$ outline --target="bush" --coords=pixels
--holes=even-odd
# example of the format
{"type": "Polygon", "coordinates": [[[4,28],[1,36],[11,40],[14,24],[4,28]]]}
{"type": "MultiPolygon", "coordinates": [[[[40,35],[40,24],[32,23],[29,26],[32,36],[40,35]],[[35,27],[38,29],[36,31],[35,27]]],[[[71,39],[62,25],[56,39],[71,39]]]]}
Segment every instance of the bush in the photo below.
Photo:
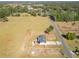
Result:
{"type": "Polygon", "coordinates": [[[8,22],[8,18],[6,17],[2,18],[0,18],[0,21],[3,22],[8,22]]]}
{"type": "Polygon", "coordinates": [[[51,32],[53,29],[53,27],[51,25],[43,32],[47,33],[51,32]]]}
{"type": "Polygon", "coordinates": [[[69,40],[74,40],[76,36],[75,33],[70,33],[69,31],[66,35],[66,38],[69,40]]]}
{"type": "Polygon", "coordinates": [[[36,13],[34,12],[31,13],[32,16],[36,16],[36,13]]]}
{"type": "Polygon", "coordinates": [[[39,14],[38,12],[38,16],[41,16],[40,12],[39,14]]]}
{"type": "Polygon", "coordinates": [[[53,30],[53,26],[51,25],[48,27],[52,30],[53,30]]]}

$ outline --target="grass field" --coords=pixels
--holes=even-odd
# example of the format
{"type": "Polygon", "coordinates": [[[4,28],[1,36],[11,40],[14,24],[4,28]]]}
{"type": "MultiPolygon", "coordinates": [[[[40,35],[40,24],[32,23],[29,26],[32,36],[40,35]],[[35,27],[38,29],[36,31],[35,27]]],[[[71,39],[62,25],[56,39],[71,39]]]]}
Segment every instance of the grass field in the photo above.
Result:
{"type": "Polygon", "coordinates": [[[50,18],[46,17],[38,17],[40,16],[35,17],[31,16],[21,17],[22,16],[18,17],[10,17],[12,16],[8,17],[9,21],[7,22],[0,22],[0,57],[18,57],[19,56],[21,52],[19,51],[22,51],[24,46],[27,45],[25,46],[31,47],[31,44],[32,40],[36,39],[36,38],[39,34],[43,33],[44,30],[50,25],[50,21],[48,19],[50,18]]]}

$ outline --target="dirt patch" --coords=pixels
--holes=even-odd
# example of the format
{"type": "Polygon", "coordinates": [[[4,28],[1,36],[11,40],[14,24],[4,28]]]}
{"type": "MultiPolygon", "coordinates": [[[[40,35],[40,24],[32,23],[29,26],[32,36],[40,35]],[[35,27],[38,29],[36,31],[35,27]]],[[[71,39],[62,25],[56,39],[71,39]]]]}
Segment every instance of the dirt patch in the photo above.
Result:
{"type": "Polygon", "coordinates": [[[77,36],[78,34],[79,36],[79,21],[77,21],[76,20],[75,25],[72,25],[73,22],[66,22],[68,23],[64,22],[55,22],[59,25],[58,26],[62,32],[66,33],[69,32],[75,32],[77,36]]]}

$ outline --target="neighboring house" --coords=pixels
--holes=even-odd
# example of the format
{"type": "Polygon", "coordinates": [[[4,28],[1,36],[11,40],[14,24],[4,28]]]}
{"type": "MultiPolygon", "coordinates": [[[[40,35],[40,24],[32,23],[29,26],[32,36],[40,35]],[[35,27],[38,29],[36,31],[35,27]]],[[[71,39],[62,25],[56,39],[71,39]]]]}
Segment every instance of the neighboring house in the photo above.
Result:
{"type": "Polygon", "coordinates": [[[40,35],[37,39],[37,43],[46,43],[46,39],[45,35],[40,35]]]}

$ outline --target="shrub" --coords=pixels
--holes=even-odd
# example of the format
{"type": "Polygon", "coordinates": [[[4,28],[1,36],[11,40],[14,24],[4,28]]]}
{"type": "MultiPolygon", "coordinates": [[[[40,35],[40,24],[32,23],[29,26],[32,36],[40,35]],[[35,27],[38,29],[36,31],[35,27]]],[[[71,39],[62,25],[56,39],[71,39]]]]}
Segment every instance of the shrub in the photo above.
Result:
{"type": "Polygon", "coordinates": [[[53,27],[51,25],[43,32],[47,33],[51,32],[53,29],[53,27]]]}
{"type": "Polygon", "coordinates": [[[53,26],[51,25],[48,27],[52,30],[53,30],[53,26]]]}
{"type": "Polygon", "coordinates": [[[66,38],[69,40],[71,40],[75,39],[75,33],[68,32],[66,35],[66,38]]]}
{"type": "Polygon", "coordinates": [[[32,16],[36,16],[36,13],[34,12],[31,13],[32,16]]]}
{"type": "Polygon", "coordinates": [[[0,18],[0,21],[3,22],[7,22],[8,20],[8,18],[6,17],[2,18],[0,18]]]}
{"type": "Polygon", "coordinates": [[[39,14],[38,12],[38,16],[41,16],[40,12],[39,14]]]}

